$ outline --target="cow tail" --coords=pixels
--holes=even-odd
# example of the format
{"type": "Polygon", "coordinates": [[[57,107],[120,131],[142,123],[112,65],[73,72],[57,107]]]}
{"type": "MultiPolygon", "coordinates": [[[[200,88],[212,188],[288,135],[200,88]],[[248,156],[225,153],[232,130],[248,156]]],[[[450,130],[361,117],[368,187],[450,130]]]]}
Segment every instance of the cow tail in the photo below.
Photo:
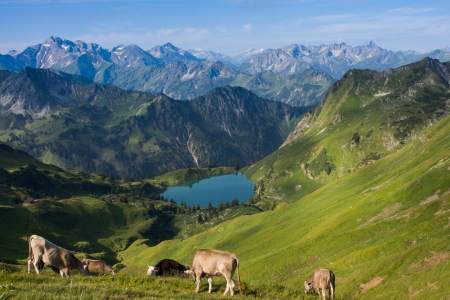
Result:
{"type": "Polygon", "coordinates": [[[31,241],[33,237],[31,236],[29,240],[29,258],[33,263],[34,257],[33,259],[33,254],[31,246],[31,241]]]}
{"type": "Polygon", "coordinates": [[[237,264],[237,268],[238,282],[239,289],[241,294],[243,293],[240,279],[239,268],[239,261],[237,257],[235,259],[237,264]]]}

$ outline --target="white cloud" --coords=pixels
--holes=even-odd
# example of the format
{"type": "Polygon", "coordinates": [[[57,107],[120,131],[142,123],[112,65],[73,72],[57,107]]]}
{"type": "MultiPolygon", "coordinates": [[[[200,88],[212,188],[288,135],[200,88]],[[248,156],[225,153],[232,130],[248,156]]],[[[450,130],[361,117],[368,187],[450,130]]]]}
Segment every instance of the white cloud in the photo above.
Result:
{"type": "Polygon", "coordinates": [[[253,27],[252,23],[250,23],[243,26],[243,28],[244,30],[248,32],[252,31],[253,27]]]}

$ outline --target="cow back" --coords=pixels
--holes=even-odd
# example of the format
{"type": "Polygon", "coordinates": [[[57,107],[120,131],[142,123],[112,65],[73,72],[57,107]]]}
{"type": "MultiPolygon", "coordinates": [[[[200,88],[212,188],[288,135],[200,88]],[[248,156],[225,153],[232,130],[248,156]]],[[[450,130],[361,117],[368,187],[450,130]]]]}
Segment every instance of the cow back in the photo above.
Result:
{"type": "Polygon", "coordinates": [[[314,285],[321,288],[325,289],[330,288],[330,287],[332,283],[334,287],[334,274],[331,270],[325,269],[316,269],[313,276],[314,278],[314,285]]]}
{"type": "Polygon", "coordinates": [[[178,273],[183,272],[186,270],[186,266],[179,263],[178,262],[171,259],[164,259],[160,261],[155,265],[155,270],[157,270],[157,275],[163,275],[166,273],[178,273]]]}

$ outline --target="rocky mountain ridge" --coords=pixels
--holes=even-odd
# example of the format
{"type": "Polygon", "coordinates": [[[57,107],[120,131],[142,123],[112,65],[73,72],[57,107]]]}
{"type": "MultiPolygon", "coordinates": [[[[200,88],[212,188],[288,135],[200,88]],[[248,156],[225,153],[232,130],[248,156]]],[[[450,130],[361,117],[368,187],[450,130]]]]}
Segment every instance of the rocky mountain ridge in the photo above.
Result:
{"type": "Polygon", "coordinates": [[[442,61],[446,61],[450,60],[450,53],[440,50],[433,51],[425,54],[419,54],[415,52],[395,52],[384,49],[376,45],[374,42],[370,41],[361,46],[353,47],[344,43],[318,46],[307,46],[293,44],[288,46],[277,49],[270,49],[258,54],[252,56],[242,63],[242,65],[237,69],[241,72],[252,75],[266,70],[270,70],[276,74],[290,75],[309,68],[324,71],[336,78],[340,78],[348,69],[369,69],[378,70],[392,67],[396,67],[420,60],[428,56],[442,61]]]}
{"type": "Polygon", "coordinates": [[[18,73],[0,71],[0,140],[26,151],[45,162],[72,169],[133,177],[159,173],[164,170],[175,170],[186,166],[231,165],[243,165],[267,155],[279,147],[301,118],[307,109],[262,99],[246,89],[228,86],[214,89],[208,94],[189,101],[174,100],[161,93],[155,95],[123,90],[112,85],[100,85],[81,77],[40,69],[27,68],[18,73]]]}

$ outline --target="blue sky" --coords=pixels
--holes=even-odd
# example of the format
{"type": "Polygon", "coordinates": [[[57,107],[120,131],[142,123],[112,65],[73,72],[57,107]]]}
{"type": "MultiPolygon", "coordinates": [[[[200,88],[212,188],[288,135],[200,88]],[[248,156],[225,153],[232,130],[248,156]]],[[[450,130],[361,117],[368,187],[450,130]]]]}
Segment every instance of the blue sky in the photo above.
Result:
{"type": "Polygon", "coordinates": [[[20,51],[32,44],[42,43],[47,37],[56,36],[73,41],[78,40],[95,43],[109,49],[120,44],[135,44],[145,50],[169,42],[183,49],[201,48],[234,56],[251,48],[279,48],[290,44],[313,45],[340,43],[344,42],[352,46],[361,45],[365,42],[371,40],[381,47],[391,50],[416,50],[421,52],[444,48],[450,45],[450,1],[382,0],[245,0],[154,0],[150,1],[138,0],[119,1],[97,0],[0,0],[0,53],[5,54],[12,49],[20,51]]]}

